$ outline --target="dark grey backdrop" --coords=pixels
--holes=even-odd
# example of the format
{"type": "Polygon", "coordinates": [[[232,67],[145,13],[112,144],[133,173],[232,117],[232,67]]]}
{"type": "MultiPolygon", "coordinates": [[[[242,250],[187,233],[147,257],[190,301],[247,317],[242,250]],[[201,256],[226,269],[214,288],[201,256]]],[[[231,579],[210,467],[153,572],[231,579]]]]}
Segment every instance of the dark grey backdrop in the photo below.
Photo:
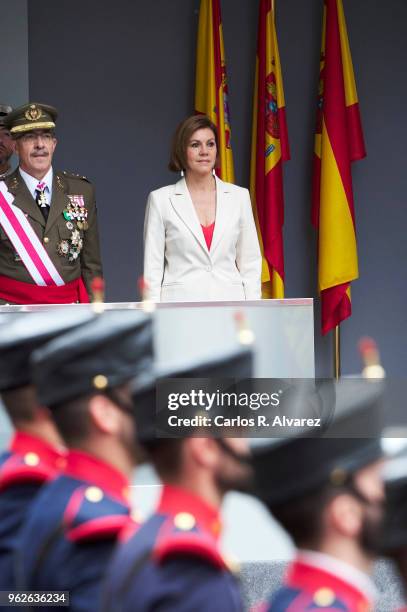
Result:
{"type": "MultiPolygon", "coordinates": [[[[175,180],[166,169],[170,137],[177,122],[193,110],[195,47],[199,0],[69,0],[28,0],[30,99],[52,103],[59,108],[57,166],[89,175],[97,188],[103,257],[109,300],[134,300],[137,296],[136,281],[142,270],[142,229],[145,199],[150,190],[175,180]]],[[[342,325],[343,371],[349,372],[361,369],[355,345],[362,334],[371,334],[378,340],[386,369],[395,376],[403,376],[406,362],[406,281],[405,266],[407,258],[406,155],[407,129],[405,118],[407,83],[405,72],[407,56],[407,3],[403,0],[344,0],[368,154],[367,159],[353,166],[361,279],[353,284],[353,317],[342,325]]],[[[321,26],[322,0],[277,0],[279,45],[283,69],[292,159],[285,168],[286,219],[285,226],[286,297],[315,296],[315,240],[309,221],[311,168],[315,101],[318,72],[321,26]]],[[[233,140],[237,183],[248,186],[249,171],[252,93],[257,30],[257,0],[222,0],[224,31],[229,77],[233,140]]],[[[320,339],[318,307],[316,303],[316,332],[317,372],[327,374],[331,366],[331,339],[320,339]]]]}

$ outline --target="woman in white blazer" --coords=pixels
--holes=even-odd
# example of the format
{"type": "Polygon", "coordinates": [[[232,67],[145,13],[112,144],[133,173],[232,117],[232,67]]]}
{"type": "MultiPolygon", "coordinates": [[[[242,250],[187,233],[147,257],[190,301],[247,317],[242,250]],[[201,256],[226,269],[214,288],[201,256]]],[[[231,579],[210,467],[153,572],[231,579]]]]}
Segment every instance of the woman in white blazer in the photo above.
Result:
{"type": "Polygon", "coordinates": [[[205,116],[197,115],[188,118],[179,125],[174,137],[169,168],[181,173],[182,178],[175,184],[151,192],[147,202],[144,231],[144,279],[149,298],[156,302],[232,300],[252,300],[261,298],[261,255],[248,190],[222,181],[214,173],[218,151],[216,126],[205,116]]]}

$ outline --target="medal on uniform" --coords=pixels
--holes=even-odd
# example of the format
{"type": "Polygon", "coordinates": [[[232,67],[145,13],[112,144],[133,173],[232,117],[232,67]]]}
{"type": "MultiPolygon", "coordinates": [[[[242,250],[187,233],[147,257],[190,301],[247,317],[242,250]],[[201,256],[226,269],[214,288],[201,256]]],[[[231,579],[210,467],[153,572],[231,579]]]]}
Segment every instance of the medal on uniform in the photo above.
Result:
{"type": "Polygon", "coordinates": [[[57,247],[58,254],[62,256],[67,257],[69,261],[73,262],[77,260],[83,248],[83,241],[81,231],[88,230],[87,216],[88,218],[88,212],[84,204],[84,199],[83,195],[66,195],[69,201],[63,211],[63,216],[66,222],[66,228],[72,232],[70,238],[60,241],[57,247]]]}
{"type": "Polygon", "coordinates": [[[59,255],[64,256],[68,256],[70,248],[69,241],[67,240],[62,240],[58,243],[57,247],[57,251],[59,255]]]}

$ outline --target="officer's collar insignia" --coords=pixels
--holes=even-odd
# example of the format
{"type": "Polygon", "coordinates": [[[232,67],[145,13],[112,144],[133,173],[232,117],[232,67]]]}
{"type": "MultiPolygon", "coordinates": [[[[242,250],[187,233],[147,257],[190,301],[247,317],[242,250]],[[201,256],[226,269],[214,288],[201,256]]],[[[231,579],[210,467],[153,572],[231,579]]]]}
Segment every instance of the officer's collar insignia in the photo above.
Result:
{"type": "Polygon", "coordinates": [[[39,107],[34,104],[33,103],[25,113],[25,118],[29,121],[38,121],[42,115],[42,111],[39,107]]]}

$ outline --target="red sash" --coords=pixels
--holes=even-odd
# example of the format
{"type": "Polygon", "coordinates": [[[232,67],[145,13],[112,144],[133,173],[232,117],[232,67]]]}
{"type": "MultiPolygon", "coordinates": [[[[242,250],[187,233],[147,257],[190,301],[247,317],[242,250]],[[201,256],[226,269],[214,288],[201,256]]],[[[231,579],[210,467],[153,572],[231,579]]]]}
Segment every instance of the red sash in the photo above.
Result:
{"type": "Polygon", "coordinates": [[[53,304],[74,303],[78,302],[83,303],[89,303],[89,298],[82,277],[61,286],[40,286],[29,283],[18,281],[5,276],[0,276],[0,298],[13,304],[53,304]]]}

